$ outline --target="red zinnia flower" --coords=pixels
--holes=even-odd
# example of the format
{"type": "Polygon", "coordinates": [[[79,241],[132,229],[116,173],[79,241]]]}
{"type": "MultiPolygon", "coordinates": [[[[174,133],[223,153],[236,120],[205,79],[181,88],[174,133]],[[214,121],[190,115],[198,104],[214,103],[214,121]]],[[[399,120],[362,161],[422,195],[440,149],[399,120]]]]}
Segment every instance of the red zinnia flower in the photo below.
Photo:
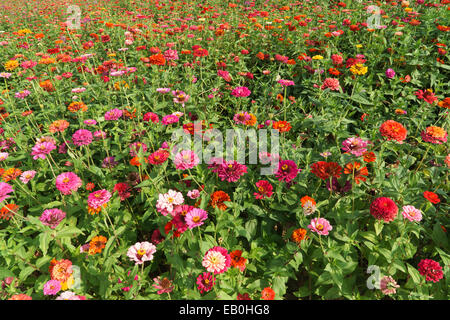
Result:
{"type": "Polygon", "coordinates": [[[375,218],[379,220],[383,220],[387,222],[393,221],[396,216],[398,212],[398,208],[394,201],[389,198],[385,197],[379,197],[373,201],[370,207],[370,212],[375,218]]]}
{"type": "Polygon", "coordinates": [[[273,289],[269,287],[267,287],[263,289],[261,293],[261,299],[266,300],[274,300],[275,296],[275,293],[273,289]]]}
{"type": "Polygon", "coordinates": [[[330,162],[320,161],[311,165],[311,172],[314,174],[319,178],[325,180],[329,179],[331,177],[340,178],[342,168],[339,164],[335,162],[330,162]]]}
{"type": "Polygon", "coordinates": [[[242,251],[240,250],[237,250],[230,252],[231,262],[231,266],[237,268],[242,272],[244,271],[246,266],[245,266],[247,259],[243,258],[242,255],[242,251]]]}
{"type": "Polygon", "coordinates": [[[437,282],[444,277],[443,276],[442,268],[439,263],[433,260],[429,259],[423,259],[418,263],[419,272],[421,275],[425,275],[426,277],[426,281],[430,281],[437,282]]]}
{"type": "Polygon", "coordinates": [[[261,180],[256,183],[256,187],[258,188],[258,193],[254,192],[255,199],[262,199],[266,197],[270,198],[273,193],[272,191],[273,189],[272,185],[266,180],[261,180]]]}
{"type": "Polygon", "coordinates": [[[433,192],[429,191],[425,191],[423,194],[424,197],[429,201],[434,204],[436,204],[440,202],[440,200],[437,194],[433,192]]]}

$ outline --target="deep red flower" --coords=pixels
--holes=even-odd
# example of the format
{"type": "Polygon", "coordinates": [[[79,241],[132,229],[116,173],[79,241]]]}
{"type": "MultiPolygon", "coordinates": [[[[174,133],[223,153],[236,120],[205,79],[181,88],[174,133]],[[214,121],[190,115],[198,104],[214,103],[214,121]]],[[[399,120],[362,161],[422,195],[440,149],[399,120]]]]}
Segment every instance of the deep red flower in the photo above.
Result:
{"type": "Polygon", "coordinates": [[[335,162],[330,162],[320,161],[311,165],[311,172],[314,174],[319,178],[325,180],[329,179],[331,177],[340,178],[342,168],[339,164],[335,162]]]}
{"type": "Polygon", "coordinates": [[[429,259],[423,259],[419,262],[418,266],[420,274],[426,276],[426,281],[438,282],[439,280],[443,278],[443,275],[442,268],[439,263],[433,260],[429,259]]]}
{"type": "Polygon", "coordinates": [[[385,197],[379,197],[373,201],[370,207],[370,212],[375,218],[379,220],[383,220],[387,222],[393,221],[395,217],[396,217],[398,212],[398,208],[394,201],[392,199],[385,197]]]}

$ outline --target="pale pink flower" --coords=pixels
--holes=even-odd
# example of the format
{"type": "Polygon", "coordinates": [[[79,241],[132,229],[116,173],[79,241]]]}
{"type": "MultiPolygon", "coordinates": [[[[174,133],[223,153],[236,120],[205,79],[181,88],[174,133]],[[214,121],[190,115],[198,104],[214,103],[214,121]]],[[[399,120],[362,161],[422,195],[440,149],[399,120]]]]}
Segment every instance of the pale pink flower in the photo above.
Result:
{"type": "Polygon", "coordinates": [[[135,262],[135,264],[142,264],[146,261],[150,261],[153,259],[153,255],[156,251],[156,246],[151,243],[147,242],[137,242],[137,243],[130,247],[127,252],[127,256],[131,259],[130,260],[135,262]]]}
{"type": "Polygon", "coordinates": [[[189,150],[182,150],[182,151],[176,154],[174,160],[174,162],[176,169],[181,170],[191,169],[198,165],[200,161],[199,158],[193,151],[189,150]]]}
{"type": "Polygon", "coordinates": [[[407,219],[412,222],[412,221],[416,221],[418,222],[422,220],[422,215],[421,211],[413,206],[409,205],[405,206],[402,207],[403,211],[401,212],[404,218],[407,219]]]}
{"type": "Polygon", "coordinates": [[[308,225],[308,228],[311,229],[312,232],[316,232],[321,235],[328,235],[330,230],[332,230],[332,226],[330,225],[329,221],[323,218],[314,218],[313,220],[312,218],[310,225],[308,225]]]}

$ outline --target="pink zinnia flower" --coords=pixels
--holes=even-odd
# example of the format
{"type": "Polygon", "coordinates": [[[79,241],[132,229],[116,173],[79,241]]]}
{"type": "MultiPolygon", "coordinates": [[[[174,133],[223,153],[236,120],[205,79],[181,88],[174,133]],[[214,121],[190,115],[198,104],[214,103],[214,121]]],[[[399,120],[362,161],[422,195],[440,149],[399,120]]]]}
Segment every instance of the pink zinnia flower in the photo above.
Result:
{"type": "Polygon", "coordinates": [[[130,260],[135,262],[135,264],[142,264],[146,261],[150,261],[153,259],[153,255],[156,251],[156,246],[151,243],[147,242],[137,242],[137,243],[130,247],[127,252],[127,256],[131,259],[130,260]]]}
{"type": "Polygon", "coordinates": [[[56,295],[61,289],[61,285],[60,281],[56,280],[48,280],[44,286],[43,291],[44,295],[56,295]]]}
{"type": "Polygon", "coordinates": [[[51,209],[48,209],[43,212],[39,219],[43,224],[48,226],[52,229],[55,229],[59,224],[66,216],[66,213],[59,209],[55,208],[51,209]]]}
{"type": "Polygon", "coordinates": [[[122,110],[115,108],[106,112],[104,116],[105,120],[118,120],[123,114],[123,110],[122,110]]]}
{"type": "Polygon", "coordinates": [[[178,50],[173,50],[169,49],[164,52],[164,58],[167,60],[178,60],[179,58],[177,51],[178,50]]]}
{"type": "Polygon", "coordinates": [[[79,129],[72,135],[72,139],[73,143],[77,146],[89,145],[92,141],[93,140],[93,136],[91,132],[89,130],[83,129],[79,129]]]}
{"type": "Polygon", "coordinates": [[[432,104],[433,104],[433,102],[438,100],[438,99],[431,90],[432,89],[428,89],[426,90],[419,90],[414,93],[417,97],[418,99],[422,99],[426,101],[427,103],[432,104]]]}
{"type": "Polygon", "coordinates": [[[224,272],[228,270],[231,265],[231,258],[227,250],[223,247],[215,246],[207,251],[204,256],[202,263],[202,266],[205,267],[208,272],[212,272],[215,274],[219,274],[224,272]]]}
{"type": "Polygon", "coordinates": [[[345,140],[344,140],[342,144],[343,146],[342,150],[345,152],[349,152],[354,155],[358,157],[363,155],[367,150],[367,146],[370,142],[371,141],[360,139],[362,138],[356,137],[352,137],[345,140]]]}
{"type": "Polygon", "coordinates": [[[246,87],[236,87],[236,88],[232,90],[231,95],[232,95],[236,97],[248,97],[251,93],[251,91],[246,87]]]}
{"type": "Polygon", "coordinates": [[[159,165],[163,163],[169,158],[170,154],[168,151],[161,148],[155,152],[151,154],[148,158],[149,163],[153,165],[159,165]]]}
{"type": "Polygon", "coordinates": [[[433,260],[429,259],[423,259],[419,262],[418,266],[420,274],[426,276],[426,281],[432,281],[435,283],[439,281],[439,280],[443,278],[443,275],[442,268],[439,263],[433,260]]]}
{"type": "Polygon", "coordinates": [[[23,99],[27,97],[27,96],[31,94],[32,93],[28,90],[22,90],[24,91],[17,92],[15,93],[15,97],[19,99],[23,99]]]}
{"type": "Polygon", "coordinates": [[[232,79],[228,71],[222,70],[218,70],[217,73],[218,76],[222,78],[227,82],[230,82],[232,79]]]}
{"type": "Polygon", "coordinates": [[[74,190],[76,192],[81,185],[82,185],[82,181],[75,173],[71,172],[67,172],[61,174],[57,176],[56,181],[56,187],[62,194],[67,195],[71,194],[74,190]]]}
{"type": "Polygon", "coordinates": [[[157,294],[170,293],[174,288],[171,281],[167,278],[165,276],[162,280],[160,277],[157,277],[152,279],[156,282],[153,285],[154,288],[158,289],[157,294]]]}
{"type": "Polygon", "coordinates": [[[182,104],[184,105],[189,99],[191,97],[184,92],[180,90],[175,90],[171,92],[174,97],[173,100],[174,103],[182,104]]]}
{"type": "Polygon", "coordinates": [[[168,115],[164,116],[161,122],[164,125],[166,125],[178,122],[179,121],[179,117],[175,116],[177,115],[168,115]]]}
{"type": "Polygon", "coordinates": [[[291,86],[295,85],[294,81],[291,80],[281,79],[277,81],[279,82],[278,83],[282,85],[283,86],[288,87],[286,86],[291,86]]]}
{"type": "Polygon", "coordinates": [[[192,190],[188,191],[187,196],[191,199],[197,199],[200,195],[200,191],[197,189],[192,190]]]}
{"type": "Polygon", "coordinates": [[[380,290],[381,290],[383,294],[388,295],[394,294],[396,293],[396,289],[400,287],[396,282],[391,276],[384,276],[380,281],[380,290]]]}
{"type": "Polygon", "coordinates": [[[103,190],[98,190],[89,194],[88,199],[88,206],[94,209],[95,209],[105,204],[109,201],[111,197],[111,193],[107,190],[105,189],[101,189],[103,190]]]}
{"type": "Polygon", "coordinates": [[[295,162],[291,160],[281,160],[278,165],[278,170],[275,175],[278,179],[280,181],[284,181],[289,182],[293,180],[301,170],[300,168],[299,170],[295,162]]]}
{"type": "Polygon", "coordinates": [[[28,171],[24,171],[21,175],[19,179],[25,184],[26,184],[34,177],[37,172],[34,170],[30,170],[28,171]]]}
{"type": "Polygon", "coordinates": [[[193,151],[189,150],[183,150],[175,155],[174,162],[175,166],[177,170],[182,170],[191,169],[198,165],[200,161],[199,158],[193,151]]]}
{"type": "Polygon", "coordinates": [[[159,196],[158,200],[156,204],[156,207],[158,211],[159,212],[165,216],[170,213],[171,215],[174,209],[174,205],[179,205],[183,204],[184,200],[182,193],[178,192],[174,190],[170,190],[165,194],[159,194],[159,196]]]}
{"type": "Polygon", "coordinates": [[[404,218],[408,219],[410,221],[421,221],[422,217],[422,215],[421,211],[413,206],[409,205],[405,206],[402,207],[403,211],[401,212],[404,218]]]}
{"type": "Polygon", "coordinates": [[[32,149],[31,155],[33,155],[33,159],[35,160],[39,158],[44,159],[46,159],[46,155],[50,153],[52,150],[56,149],[56,145],[52,142],[46,141],[42,142],[38,142],[32,149]]]}
{"type": "Polygon", "coordinates": [[[370,212],[375,218],[379,220],[383,220],[387,222],[393,221],[395,217],[396,217],[398,212],[398,208],[394,201],[389,198],[385,197],[379,197],[373,201],[370,207],[370,212]]]}
{"type": "Polygon", "coordinates": [[[137,156],[140,149],[142,149],[142,152],[145,153],[148,149],[147,145],[145,143],[141,142],[135,142],[131,144],[130,144],[129,148],[130,150],[129,152],[131,157],[133,157],[137,156]]]}
{"type": "Polygon", "coordinates": [[[330,230],[332,230],[332,226],[330,225],[329,221],[323,218],[314,218],[313,220],[312,218],[310,225],[308,225],[308,228],[311,229],[312,232],[316,232],[321,235],[328,235],[330,230]]]}
{"type": "Polygon", "coordinates": [[[10,197],[9,193],[13,192],[14,190],[10,184],[4,182],[0,182],[0,202],[2,202],[6,199],[10,197]]]}
{"type": "Polygon", "coordinates": [[[215,283],[215,278],[213,274],[206,272],[204,272],[198,276],[196,284],[197,282],[198,287],[197,287],[200,292],[201,293],[210,291],[213,287],[215,283]]]}
{"type": "Polygon", "coordinates": [[[118,183],[114,185],[113,192],[117,191],[119,195],[121,201],[123,201],[130,197],[131,195],[130,190],[131,192],[131,190],[130,186],[126,183],[118,183]]]}
{"type": "Polygon", "coordinates": [[[326,78],[323,82],[321,89],[324,90],[328,88],[329,89],[333,91],[339,91],[340,87],[339,79],[331,78],[326,78]]]}
{"type": "Polygon", "coordinates": [[[250,119],[251,121],[251,115],[247,112],[239,112],[241,113],[236,113],[233,118],[233,119],[236,123],[237,124],[246,124],[250,119]]]}
{"type": "Polygon", "coordinates": [[[201,226],[208,217],[207,213],[205,210],[198,208],[193,208],[186,214],[185,219],[187,225],[189,229],[193,229],[195,227],[201,226]]]}
{"type": "Polygon", "coordinates": [[[390,68],[386,70],[385,74],[388,79],[390,79],[394,78],[396,73],[395,72],[392,68],[390,68]]]}

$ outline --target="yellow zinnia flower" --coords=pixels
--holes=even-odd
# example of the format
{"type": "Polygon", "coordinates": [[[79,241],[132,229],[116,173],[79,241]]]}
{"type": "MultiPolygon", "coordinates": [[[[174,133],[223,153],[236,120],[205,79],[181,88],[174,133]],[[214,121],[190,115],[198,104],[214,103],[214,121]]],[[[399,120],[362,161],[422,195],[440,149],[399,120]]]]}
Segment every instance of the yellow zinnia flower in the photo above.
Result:
{"type": "Polygon", "coordinates": [[[350,70],[353,74],[362,75],[366,74],[368,70],[368,67],[367,67],[362,64],[356,63],[358,64],[353,65],[350,69],[350,70]]]}
{"type": "Polygon", "coordinates": [[[324,57],[320,55],[316,55],[311,58],[314,60],[322,60],[323,58],[324,57]]]}
{"type": "Polygon", "coordinates": [[[5,70],[9,71],[13,71],[15,69],[19,66],[19,62],[15,60],[11,60],[7,61],[4,65],[5,70]]]}

